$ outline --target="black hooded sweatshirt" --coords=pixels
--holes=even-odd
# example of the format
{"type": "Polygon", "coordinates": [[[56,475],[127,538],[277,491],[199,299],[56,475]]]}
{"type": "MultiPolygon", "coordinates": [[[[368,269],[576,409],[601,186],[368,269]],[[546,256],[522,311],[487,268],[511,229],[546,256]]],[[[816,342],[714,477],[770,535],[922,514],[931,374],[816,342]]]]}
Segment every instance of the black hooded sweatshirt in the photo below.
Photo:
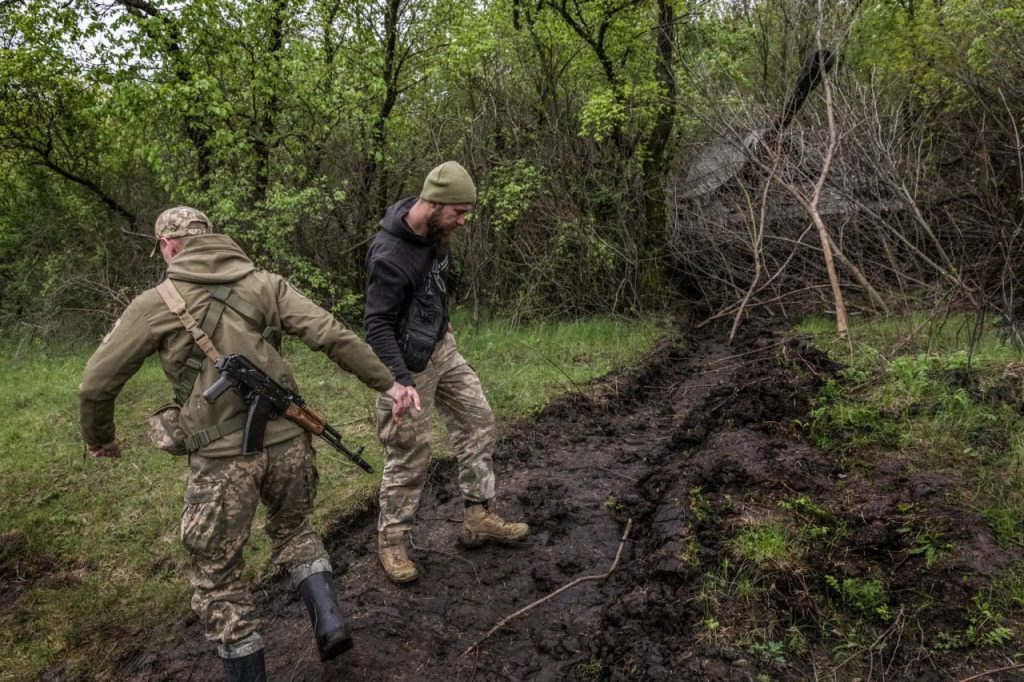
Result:
{"type": "Polygon", "coordinates": [[[380,228],[369,248],[366,260],[367,276],[364,327],[367,341],[386,366],[394,373],[397,382],[406,386],[415,385],[411,374],[423,370],[430,355],[447,331],[449,319],[447,301],[446,278],[450,265],[449,254],[437,248],[429,239],[417,235],[404,219],[417,198],[411,197],[402,200],[388,208],[380,223],[380,228]]]}

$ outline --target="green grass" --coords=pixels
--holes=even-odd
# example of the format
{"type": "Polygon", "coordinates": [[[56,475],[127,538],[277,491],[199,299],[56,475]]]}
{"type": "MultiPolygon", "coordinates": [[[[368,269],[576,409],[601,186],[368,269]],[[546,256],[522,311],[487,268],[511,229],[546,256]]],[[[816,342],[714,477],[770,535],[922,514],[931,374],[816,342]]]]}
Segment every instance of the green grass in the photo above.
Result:
{"type": "Polygon", "coordinates": [[[1006,342],[1006,336],[995,319],[989,319],[979,326],[974,319],[959,315],[940,317],[923,313],[866,320],[858,318],[850,319],[849,340],[839,339],[835,333],[835,322],[830,318],[817,316],[804,319],[796,330],[811,335],[818,347],[827,351],[837,360],[853,364],[861,369],[886,365],[893,357],[932,354],[939,356],[955,353],[965,353],[970,346],[971,339],[975,340],[972,350],[974,359],[979,362],[1020,360],[1019,352],[1006,342]]]}
{"type": "Polygon", "coordinates": [[[796,329],[847,368],[823,386],[803,424],[806,432],[836,463],[835,487],[808,494],[790,490],[765,494],[755,486],[726,495],[691,487],[688,501],[703,557],[696,600],[703,616],[694,621],[694,634],[710,646],[745,650],[756,667],[749,668],[755,679],[773,679],[794,656],[805,663],[810,649],[816,671],[844,679],[869,678],[883,648],[919,647],[921,654],[885,654],[890,662],[942,653],[950,660],[980,660],[996,648],[999,656],[1019,650],[1024,589],[1024,562],[1008,565],[993,561],[990,573],[965,570],[964,556],[985,556],[988,547],[962,525],[976,513],[987,521],[994,537],[1014,558],[1024,542],[1024,403],[1020,349],[1004,341],[1001,329],[992,323],[972,328],[969,320],[954,316],[940,320],[914,316],[872,321],[854,320],[849,340],[837,339],[833,321],[813,318],[796,329]],[[878,527],[894,535],[863,533],[865,504],[892,495],[893,507],[878,527]],[[923,481],[949,482],[938,496],[916,495],[904,479],[920,475],[923,481]],[[932,574],[972,589],[967,599],[948,599],[932,574]],[[707,547],[722,547],[714,563],[707,561],[707,547]],[[872,546],[873,536],[890,546],[872,546]],[[918,643],[903,637],[917,631],[918,643]]]}
{"type": "Polygon", "coordinates": [[[964,481],[958,503],[977,510],[987,519],[998,541],[1005,543],[1024,544],[1024,425],[1019,415],[1022,398],[1020,367],[1021,350],[1005,341],[999,327],[991,321],[979,326],[960,316],[937,319],[920,316],[854,323],[849,342],[836,339],[830,320],[810,319],[797,329],[812,336],[817,347],[827,349],[833,358],[848,365],[841,380],[829,380],[810,415],[810,433],[822,447],[846,456],[851,465],[870,453],[898,452],[916,467],[945,473],[964,481]]]}
{"type": "Polygon", "coordinates": [[[736,557],[748,561],[753,565],[768,570],[789,568],[798,563],[804,554],[798,539],[789,525],[779,520],[765,520],[763,521],[752,521],[740,529],[729,543],[736,557]]]}
{"type": "MultiPolygon", "coordinates": [[[[178,540],[178,524],[187,470],[186,460],[157,451],[148,445],[145,422],[151,410],[170,400],[171,390],[153,357],[127,385],[117,402],[116,420],[125,455],[118,461],[84,458],[77,417],[77,385],[91,349],[73,350],[0,343],[7,377],[0,388],[0,475],[4,483],[0,492],[0,574],[7,586],[22,590],[17,600],[0,610],[0,680],[32,679],[59,662],[69,677],[108,678],[114,663],[149,627],[187,617],[189,590],[183,572],[187,558],[178,540]]],[[[453,323],[461,352],[478,371],[501,427],[538,409],[556,394],[580,389],[590,380],[637,360],[667,328],[662,322],[597,319],[526,326],[513,330],[497,319],[475,328],[458,315],[453,323]]],[[[375,394],[300,343],[288,343],[285,348],[307,402],[321,409],[351,447],[362,445],[378,473],[369,477],[324,445],[318,448],[321,483],[314,522],[323,530],[341,515],[371,503],[379,482],[381,455],[371,415],[375,394]]],[[[269,574],[269,545],[263,533],[255,532],[248,551],[247,578],[258,581],[269,574]]]]}

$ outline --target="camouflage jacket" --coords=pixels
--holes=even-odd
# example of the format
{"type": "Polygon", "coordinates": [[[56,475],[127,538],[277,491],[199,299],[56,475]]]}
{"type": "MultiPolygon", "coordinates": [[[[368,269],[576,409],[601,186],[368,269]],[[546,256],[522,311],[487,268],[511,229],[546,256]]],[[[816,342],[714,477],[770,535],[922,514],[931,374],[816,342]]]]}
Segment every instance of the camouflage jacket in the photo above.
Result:
{"type": "MultiPolygon", "coordinates": [[[[191,314],[202,322],[210,305],[213,290],[223,284],[232,290],[212,339],[221,354],[237,353],[244,355],[287,388],[298,390],[292,374],[279,352],[283,332],[296,336],[312,349],[324,352],[341,368],[352,373],[367,386],[382,393],[393,385],[394,377],[365,342],[277,275],[258,270],[235,242],[223,234],[191,236],[184,249],[173,258],[167,273],[184,299],[191,314]]],[[[194,343],[177,316],[171,312],[154,287],[134,298],[87,363],[79,390],[81,430],[84,440],[91,445],[105,444],[115,439],[114,401],[128,379],[135,374],[149,355],[157,352],[162,369],[173,386],[179,387],[194,343]]],[[[248,409],[240,397],[230,390],[211,405],[200,394],[218,378],[210,359],[203,357],[203,366],[181,410],[180,425],[186,434],[193,434],[236,419],[248,409]]],[[[214,457],[236,455],[241,451],[242,431],[237,430],[207,444],[197,454],[214,457]]],[[[268,423],[264,446],[274,445],[300,433],[302,428],[281,417],[268,423]]]]}

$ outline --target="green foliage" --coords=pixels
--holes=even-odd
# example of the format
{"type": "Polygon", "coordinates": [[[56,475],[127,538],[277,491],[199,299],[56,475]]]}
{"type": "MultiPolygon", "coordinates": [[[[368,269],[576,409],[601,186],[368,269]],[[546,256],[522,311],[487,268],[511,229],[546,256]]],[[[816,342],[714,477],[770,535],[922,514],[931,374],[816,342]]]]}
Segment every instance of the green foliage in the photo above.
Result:
{"type": "Polygon", "coordinates": [[[979,374],[979,365],[996,363],[1012,357],[1010,349],[991,344],[995,334],[972,356],[960,349],[938,350],[912,355],[901,355],[882,361],[873,341],[866,339],[859,342],[852,363],[841,380],[830,379],[820,393],[811,412],[811,433],[824,448],[889,447],[958,457],[964,454],[985,457],[1004,444],[1002,440],[990,442],[993,432],[1011,427],[1012,415],[1002,407],[981,401],[973,385],[957,385],[979,374]]]}
{"type": "Polygon", "coordinates": [[[688,491],[689,501],[689,508],[698,524],[709,520],[713,512],[710,502],[707,498],[700,486],[694,486],[688,491]]]}
{"type": "Polygon", "coordinates": [[[233,198],[226,195],[212,205],[210,216],[215,222],[219,220],[227,233],[248,246],[248,252],[257,266],[286,276],[296,287],[319,300],[338,300],[339,294],[336,281],[299,251],[297,240],[303,225],[324,225],[345,199],[344,191],[327,189],[325,178],[320,178],[300,188],[287,187],[278,182],[272,183],[265,199],[246,209],[241,197],[233,198]]]}
{"type": "MultiPolygon", "coordinates": [[[[962,493],[981,511],[1001,543],[1020,543],[1024,537],[1024,493],[1024,431],[1015,406],[1019,393],[1019,380],[1004,376],[1004,368],[1018,359],[1018,351],[1004,342],[997,328],[988,326],[969,354],[964,349],[963,320],[954,318],[929,326],[923,317],[877,321],[852,328],[853,345],[834,348],[837,358],[850,363],[840,380],[830,379],[820,392],[811,413],[810,432],[821,447],[851,455],[863,451],[896,450],[930,468],[940,467],[977,482],[962,493]],[[899,348],[900,353],[885,350],[891,347],[899,348]]],[[[953,546],[936,531],[929,529],[915,531],[909,528],[904,532],[915,533],[911,554],[923,558],[929,568],[953,546]]],[[[814,320],[801,325],[801,329],[816,335],[827,348],[832,332],[814,320]]]]}
{"type": "Polygon", "coordinates": [[[972,598],[970,606],[965,614],[967,623],[962,632],[939,631],[929,647],[935,651],[949,651],[964,650],[970,647],[984,648],[1002,647],[1014,641],[1016,636],[1012,629],[1003,624],[1004,617],[993,604],[990,598],[978,592],[972,598]]]}
{"type": "Polygon", "coordinates": [[[1024,429],[1021,424],[1015,423],[1010,427],[1007,439],[1008,447],[997,457],[986,463],[978,472],[980,488],[983,494],[979,502],[982,514],[992,527],[996,537],[1000,542],[1019,545],[1024,543],[1024,429]]]}
{"type": "Polygon", "coordinates": [[[878,578],[865,579],[849,577],[840,579],[832,575],[826,575],[824,579],[829,588],[838,596],[842,603],[863,616],[885,622],[891,621],[892,615],[888,603],[888,594],[886,588],[878,578]]]}
{"type": "Polygon", "coordinates": [[[817,397],[815,406],[809,413],[811,433],[820,447],[829,450],[852,449],[873,445],[881,446],[895,445],[901,431],[898,420],[886,418],[880,407],[869,400],[854,401],[848,398],[851,388],[834,379],[830,378],[817,397]]]}
{"type": "Polygon", "coordinates": [[[976,103],[972,89],[979,82],[1006,81],[1005,70],[1021,63],[1020,54],[1016,52],[1024,22],[1024,14],[1017,3],[1006,0],[955,0],[939,3],[897,3],[886,0],[876,0],[862,6],[848,55],[854,64],[882,71],[888,81],[903,84],[925,105],[956,109],[976,103]]]}
{"type": "Polygon", "coordinates": [[[799,533],[802,539],[815,542],[830,538],[834,540],[845,534],[845,523],[834,527],[828,513],[804,494],[791,499],[781,500],[777,503],[780,508],[790,511],[797,517],[799,533]]]}
{"type": "Polygon", "coordinates": [[[603,278],[611,276],[616,262],[614,247],[600,235],[592,223],[564,222],[558,225],[551,244],[551,251],[557,258],[557,263],[562,267],[574,267],[590,276],[603,278]]]}
{"type": "Polygon", "coordinates": [[[583,679],[599,679],[605,668],[601,660],[596,658],[592,658],[578,664],[578,672],[583,679]]]}
{"type": "Polygon", "coordinates": [[[621,129],[626,121],[627,109],[623,93],[616,88],[605,88],[590,95],[580,114],[581,134],[588,135],[594,138],[598,142],[602,142],[615,132],[621,129]]]}
{"type": "Polygon", "coordinates": [[[999,647],[1009,643],[1015,639],[1015,634],[1011,629],[1002,624],[1003,616],[993,605],[989,598],[978,592],[972,598],[972,603],[968,616],[969,624],[965,631],[966,640],[978,646],[989,647],[999,647]]]}
{"type": "Polygon", "coordinates": [[[1018,565],[993,582],[992,595],[1001,595],[1000,604],[1009,609],[1024,609],[1024,566],[1018,565]]]}
{"type": "Polygon", "coordinates": [[[603,503],[605,508],[608,509],[613,516],[619,515],[625,510],[622,502],[613,496],[609,496],[603,503]]]}
{"type": "Polygon", "coordinates": [[[736,593],[735,585],[750,576],[748,569],[743,566],[737,567],[727,556],[716,566],[711,567],[701,572],[698,596],[704,615],[702,622],[703,635],[712,641],[716,641],[722,634],[722,622],[719,617],[723,603],[728,603],[736,593]]]}
{"type": "MultiPolygon", "coordinates": [[[[973,329],[981,335],[967,333],[977,321],[953,315],[942,319],[921,315],[855,323],[851,330],[852,343],[833,343],[834,332],[814,319],[800,326],[847,366],[842,377],[828,383],[818,397],[811,431],[822,445],[837,450],[852,490],[878,473],[874,466],[881,458],[902,460],[911,476],[918,471],[939,472],[958,482],[945,495],[929,499],[903,498],[894,509],[906,518],[896,530],[902,537],[907,556],[924,570],[943,572],[943,565],[964,554],[958,528],[947,527],[945,519],[934,521],[935,504],[979,511],[989,524],[997,541],[1016,552],[1022,537],[1024,505],[1020,491],[1024,478],[1020,408],[1019,349],[1006,343],[1000,327],[990,323],[973,329]]],[[[1017,619],[1024,601],[1024,584],[1016,568],[1004,572],[988,587],[975,593],[960,615],[960,623],[928,631],[927,647],[934,653],[975,652],[990,648],[1006,649],[1016,641],[1017,619]]],[[[888,593],[885,576],[877,572],[854,576],[828,575],[824,578],[836,602],[859,618],[837,630],[853,652],[877,640],[879,626],[894,627],[911,613],[909,622],[932,613],[930,598],[906,600],[903,594],[888,593]]],[[[794,498],[779,503],[811,522],[820,516],[809,500],[794,498]]],[[[978,577],[963,575],[964,585],[978,577]]]]}
{"type": "Polygon", "coordinates": [[[817,520],[825,519],[828,515],[826,511],[817,504],[807,495],[800,495],[790,499],[784,500],[780,500],[778,504],[781,508],[797,513],[809,518],[817,520]]]}
{"type": "Polygon", "coordinates": [[[831,5],[824,14],[800,3],[607,3],[478,3],[408,0],[395,6],[376,2],[228,2],[151,3],[26,0],[0,7],[0,93],[0,197],[17,197],[0,205],[0,322],[6,330],[30,313],[40,334],[88,327],[88,311],[108,311],[111,291],[122,297],[156,276],[141,241],[157,212],[172,203],[198,204],[255,250],[261,264],[278,268],[331,308],[358,315],[364,241],[389,203],[416,190],[424,172],[443,157],[464,160],[479,181],[484,232],[492,237],[455,249],[489,270],[471,282],[474,299],[490,307],[516,306],[530,316],[631,311],[667,305],[658,270],[671,236],[672,188],[692,156],[690,146],[729,131],[761,126],[776,115],[805,51],[821,30],[826,43],[843,38],[843,83],[869,84],[879,99],[914,114],[947,114],[933,129],[971,134],[972,119],[1003,127],[1007,139],[985,140],[986,149],[1013,149],[1014,114],[1024,100],[1020,43],[1024,22],[1018,2],[999,0],[899,3],[887,0],[831,5]],[[76,286],[44,288],[33,305],[30,273],[47,267],[76,270],[76,286]],[[658,54],[656,36],[671,31],[671,55],[658,54]],[[38,240],[37,235],[64,228],[77,239],[38,240]]]}
{"type": "Polygon", "coordinates": [[[803,555],[803,550],[789,526],[779,521],[769,521],[764,523],[752,523],[742,528],[730,542],[734,554],[739,558],[750,562],[755,566],[771,568],[785,568],[800,560],[803,555]]]}
{"type": "MultiPolygon", "coordinates": [[[[19,198],[2,207],[0,324],[8,328],[25,315],[54,317],[40,333],[69,328],[68,316],[95,330],[102,325],[80,311],[113,310],[108,291],[129,297],[157,276],[141,240],[127,249],[125,233],[146,237],[156,213],[174,202],[199,206],[251,250],[259,265],[278,270],[321,302],[348,318],[359,315],[364,242],[389,202],[416,189],[424,171],[446,156],[464,160],[482,187],[480,211],[496,234],[528,220],[542,220],[540,249],[557,257],[542,275],[553,280],[541,290],[522,272],[535,245],[497,239],[483,245],[491,273],[473,281],[475,299],[500,306],[527,300],[531,309],[546,309],[589,292],[573,285],[574,268],[565,266],[580,246],[613,294],[618,286],[612,278],[639,266],[627,247],[644,226],[630,207],[619,216],[585,215],[593,180],[612,202],[622,202],[642,172],[653,117],[666,108],[663,86],[654,84],[652,47],[647,35],[657,17],[644,6],[580,5],[573,18],[542,2],[516,25],[503,4],[403,1],[392,16],[383,3],[260,3],[205,0],[177,5],[31,0],[0,12],[0,88],[6,100],[0,123],[0,195],[19,198]],[[614,91],[620,111],[611,125],[625,134],[635,155],[603,154],[599,144],[578,144],[576,133],[586,100],[599,84],[614,91]],[[32,274],[49,262],[63,273],[73,264],[81,282],[32,299],[32,274]],[[53,225],[65,226],[76,240],[39,240],[37,261],[15,250],[53,225]],[[47,197],[52,215],[37,218],[33,194],[47,197]],[[583,240],[573,239],[577,216],[586,227],[583,240]],[[549,185],[556,176],[566,190],[552,195],[549,185]],[[75,260],[87,254],[113,251],[112,257],[75,260]],[[624,218],[626,229],[603,232],[624,218]],[[600,51],[587,41],[600,37],[600,51]]],[[[631,301],[602,297],[636,311],[641,293],[627,288],[631,301]]]]}
{"type": "Polygon", "coordinates": [[[512,162],[502,162],[492,168],[488,184],[480,193],[477,203],[480,209],[489,210],[490,226],[496,231],[506,230],[520,220],[527,211],[547,180],[544,170],[522,159],[512,162]]]}
{"type": "Polygon", "coordinates": [[[747,646],[747,651],[769,664],[775,666],[782,666],[786,665],[785,650],[785,643],[780,641],[769,640],[762,642],[753,642],[747,646]]]}
{"type": "Polygon", "coordinates": [[[635,322],[610,318],[594,318],[562,323],[538,322],[511,328],[507,321],[496,319],[473,329],[466,313],[456,313],[452,324],[461,351],[479,372],[495,415],[531,413],[547,403],[556,392],[584,390],[587,380],[625,365],[636,356],[636,349],[650,347],[667,329],[661,321],[653,320],[635,322]]]}
{"type": "MultiPolygon", "coordinates": [[[[926,528],[918,533],[914,540],[914,546],[908,551],[909,555],[923,557],[926,569],[933,567],[942,555],[954,549],[953,543],[946,540],[940,532],[930,530],[926,528]]],[[[910,529],[899,529],[908,533],[910,529]]]]}

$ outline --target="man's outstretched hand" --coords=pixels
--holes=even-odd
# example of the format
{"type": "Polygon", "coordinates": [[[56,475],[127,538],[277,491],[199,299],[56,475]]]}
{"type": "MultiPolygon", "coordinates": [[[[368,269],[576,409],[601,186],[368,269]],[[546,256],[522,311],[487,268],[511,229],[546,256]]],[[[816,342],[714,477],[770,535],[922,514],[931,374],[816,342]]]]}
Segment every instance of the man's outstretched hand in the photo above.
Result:
{"type": "Polygon", "coordinates": [[[392,399],[392,415],[396,422],[400,422],[401,417],[409,408],[413,407],[417,410],[421,409],[420,399],[415,387],[401,385],[396,382],[385,394],[392,399]]]}

